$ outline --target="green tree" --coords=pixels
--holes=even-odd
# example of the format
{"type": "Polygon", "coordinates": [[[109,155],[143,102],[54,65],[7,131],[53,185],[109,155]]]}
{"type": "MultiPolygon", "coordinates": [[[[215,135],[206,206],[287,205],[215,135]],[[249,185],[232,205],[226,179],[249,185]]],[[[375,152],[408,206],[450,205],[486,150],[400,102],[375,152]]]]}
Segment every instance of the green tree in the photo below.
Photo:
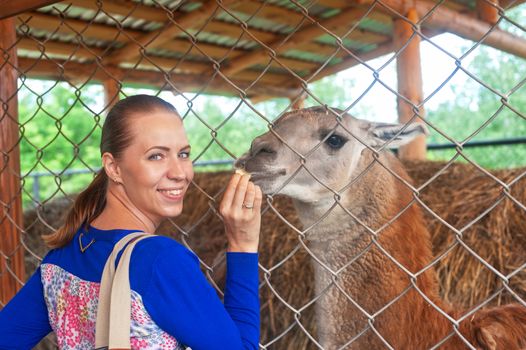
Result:
{"type": "Polygon", "coordinates": [[[29,89],[27,82],[22,86],[19,95],[19,106],[21,169],[24,180],[24,206],[31,204],[32,188],[37,177],[40,190],[39,196],[35,200],[46,201],[57,195],[71,194],[77,192],[87,184],[92,176],[86,175],[73,177],[62,174],[69,169],[75,169],[96,168],[100,166],[99,144],[100,140],[100,116],[92,110],[96,103],[96,96],[91,93],[84,93],[79,90],[75,90],[63,83],[49,84],[32,81],[31,85],[41,85],[48,88],[43,91],[29,89]]]}
{"type": "MultiPolygon", "coordinates": [[[[428,112],[428,120],[448,137],[458,142],[506,139],[526,136],[526,90],[522,83],[526,73],[524,60],[486,47],[479,47],[479,52],[467,69],[483,83],[471,79],[463,86],[455,86],[456,99],[442,104],[435,110],[428,112]]],[[[484,167],[491,168],[501,168],[516,167],[526,165],[526,145],[499,146],[479,148],[465,148],[463,154],[469,159],[484,167]]],[[[450,151],[430,152],[430,158],[446,160],[451,159],[457,151],[450,151]]],[[[446,143],[451,141],[433,130],[429,139],[429,143],[446,143]]],[[[460,161],[466,161],[460,156],[460,161]]]]}

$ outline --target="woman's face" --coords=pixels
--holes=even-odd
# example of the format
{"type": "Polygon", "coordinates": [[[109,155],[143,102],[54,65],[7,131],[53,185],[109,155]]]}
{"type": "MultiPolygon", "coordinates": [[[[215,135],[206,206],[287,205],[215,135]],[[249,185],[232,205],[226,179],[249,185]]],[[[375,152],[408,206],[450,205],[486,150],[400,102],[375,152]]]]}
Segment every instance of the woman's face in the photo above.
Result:
{"type": "Polygon", "coordinates": [[[193,169],[190,157],[190,148],[181,119],[173,113],[162,110],[155,110],[144,115],[130,117],[130,130],[133,136],[132,142],[124,151],[121,158],[117,161],[123,186],[128,198],[135,207],[150,219],[157,224],[165,218],[179,215],[183,207],[183,197],[193,177],[193,169]]]}

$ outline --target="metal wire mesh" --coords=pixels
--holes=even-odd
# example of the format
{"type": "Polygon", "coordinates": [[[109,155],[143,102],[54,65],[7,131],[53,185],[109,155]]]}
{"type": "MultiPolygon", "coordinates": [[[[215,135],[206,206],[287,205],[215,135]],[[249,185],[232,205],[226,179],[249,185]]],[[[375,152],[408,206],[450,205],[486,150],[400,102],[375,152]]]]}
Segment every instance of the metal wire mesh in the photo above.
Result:
{"type": "MultiPolygon", "coordinates": [[[[417,316],[419,325],[438,319],[447,320],[447,329],[431,348],[447,348],[455,338],[469,349],[478,348],[463,335],[462,327],[479,311],[507,294],[509,299],[526,308],[525,295],[513,288],[511,279],[524,278],[526,263],[499,270],[466,241],[465,234],[506,201],[526,214],[526,205],[517,194],[526,173],[521,169],[505,180],[476,163],[464,147],[505,111],[524,121],[526,115],[512,103],[520,93],[526,79],[511,84],[505,91],[490,85],[468,69],[471,55],[485,44],[502,48],[512,36],[499,29],[505,23],[518,41],[525,36],[525,27],[507,14],[514,2],[481,1],[497,18],[493,23],[466,16],[475,22],[470,37],[481,35],[459,55],[432,40],[446,28],[465,36],[460,26],[442,24],[458,15],[466,2],[430,1],[401,2],[393,0],[365,1],[349,4],[344,1],[143,1],[75,0],[59,3],[16,17],[18,65],[7,60],[10,47],[2,47],[3,65],[10,65],[19,75],[18,99],[36,105],[36,110],[24,110],[17,119],[5,106],[2,116],[18,123],[20,141],[35,152],[32,160],[22,160],[21,192],[10,194],[10,202],[23,199],[28,212],[23,227],[16,228],[19,238],[14,248],[0,250],[5,262],[1,272],[14,277],[20,286],[27,277],[15,274],[11,264],[13,255],[24,253],[27,273],[31,273],[46,252],[32,229],[48,233],[59,226],[59,221],[50,221],[71,204],[71,197],[77,190],[69,179],[80,181],[77,171],[96,173],[94,153],[82,150],[98,145],[102,118],[121,93],[133,93],[124,86],[147,87],[158,93],[167,90],[185,100],[187,110],[181,111],[186,123],[196,123],[208,131],[209,139],[194,158],[195,163],[205,160],[207,154],[218,148],[231,161],[241,155],[232,151],[232,140],[223,138],[225,127],[242,113],[248,113],[282,142],[282,146],[297,155],[298,167],[280,186],[277,194],[301,172],[310,174],[312,184],[332,193],[334,200],[324,214],[303,225],[275,193],[267,196],[263,225],[279,224],[287,238],[287,251],[263,251],[268,257],[260,264],[263,325],[262,349],[340,349],[369,346],[392,349],[411,342],[386,336],[386,329],[397,326],[398,320],[389,318],[394,307],[410,307],[415,299],[423,300],[433,319],[417,316]],[[382,87],[411,111],[405,123],[420,122],[455,146],[455,154],[424,181],[415,186],[379,156],[401,133],[375,150],[342,122],[343,114],[352,112],[376,87],[382,87]],[[499,195],[486,210],[456,226],[433,209],[421,196],[437,179],[450,171],[461,158],[499,189],[499,195]],[[424,107],[461,73],[500,100],[500,106],[462,140],[454,138],[444,128],[425,118],[424,107]],[[444,309],[437,294],[429,293],[428,276],[455,251],[462,251],[496,277],[498,281],[488,296],[471,304],[466,311],[444,309]],[[418,101],[392,86],[382,77],[418,39],[454,61],[455,69],[429,94],[418,101]],[[409,216],[415,206],[448,230],[453,242],[417,270],[412,270],[391,251],[385,237],[401,218],[409,216]],[[343,128],[349,137],[356,139],[372,152],[374,161],[342,188],[331,188],[312,169],[312,157],[338,128],[343,128]],[[384,169],[386,175],[409,192],[412,199],[381,222],[370,223],[344,204],[345,193],[356,184],[372,186],[367,175],[374,167],[384,169]],[[333,116],[336,122],[323,139],[302,153],[289,136],[276,132],[276,118],[302,104],[306,97],[312,105],[325,106],[325,114],[333,116]],[[314,81],[356,64],[368,69],[372,81],[341,110],[331,108],[311,87],[314,81]],[[344,212],[357,229],[367,233],[361,249],[313,245],[308,234],[319,229],[334,211],[344,212]],[[374,286],[394,284],[389,275],[367,276],[354,286],[348,284],[348,272],[363,268],[365,257],[375,256],[405,279],[402,287],[387,291],[374,286]],[[198,107],[203,96],[220,93],[236,96],[237,100],[218,122],[212,122],[198,107]],[[311,275],[307,286],[290,284],[287,291],[273,281],[280,275],[291,276],[294,258],[311,275]],[[288,99],[286,106],[270,112],[254,102],[276,96],[288,99]],[[28,130],[42,117],[55,126],[54,133],[46,136],[28,130]],[[401,24],[412,28],[407,39],[396,45],[391,38],[394,26],[401,24]],[[86,91],[91,89],[102,95],[101,81],[106,90],[106,102],[90,101],[86,91]],[[46,103],[58,89],[62,95],[60,111],[46,103]],[[294,288],[310,289],[309,300],[294,300],[294,288]],[[368,59],[392,52],[379,66],[373,66],[368,59]],[[387,302],[376,306],[363,296],[370,293],[387,302]],[[327,318],[324,308],[340,311],[336,319],[327,318]],[[410,8],[419,13],[416,21],[407,15],[410,8]],[[331,263],[333,256],[346,257],[336,265],[331,263]],[[38,85],[31,77],[51,79],[38,85]],[[82,115],[76,115],[73,106],[82,106],[82,115]],[[44,196],[36,197],[42,187],[48,187],[44,196]],[[49,183],[36,181],[49,174],[49,183]],[[280,312],[287,315],[278,326],[280,312]],[[383,279],[384,284],[375,283],[374,278],[383,279]]],[[[226,182],[208,188],[196,180],[193,194],[205,203],[194,215],[187,215],[163,227],[163,234],[175,235],[200,256],[203,270],[221,294],[222,259],[215,259],[223,243],[199,243],[203,228],[220,227],[215,209],[226,182]]],[[[0,220],[17,221],[5,209],[0,220]]],[[[430,245],[423,236],[422,242],[405,242],[409,245],[430,245]]],[[[11,149],[2,150],[5,159],[11,157],[11,149]]],[[[408,329],[396,329],[403,339],[408,329]]],[[[40,346],[54,348],[53,340],[40,346]]],[[[513,53],[525,58],[519,47],[513,53]]],[[[0,172],[13,171],[5,166],[0,172]]],[[[11,203],[2,201],[4,209],[11,203]]],[[[90,181],[89,173],[82,181],[90,181]]]]}

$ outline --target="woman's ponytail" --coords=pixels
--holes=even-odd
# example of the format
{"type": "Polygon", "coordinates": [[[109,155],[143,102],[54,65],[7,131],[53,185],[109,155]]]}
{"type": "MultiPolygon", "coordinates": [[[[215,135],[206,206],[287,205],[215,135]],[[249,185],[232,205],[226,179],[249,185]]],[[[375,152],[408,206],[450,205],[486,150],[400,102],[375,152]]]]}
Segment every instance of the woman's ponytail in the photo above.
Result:
{"type": "Polygon", "coordinates": [[[43,236],[45,243],[51,248],[57,248],[62,247],[69,243],[81,225],[89,223],[101,213],[104,208],[106,201],[106,191],[108,183],[108,177],[102,168],[87,188],[77,196],[72,207],[65,218],[65,224],[52,234],[43,236]]]}

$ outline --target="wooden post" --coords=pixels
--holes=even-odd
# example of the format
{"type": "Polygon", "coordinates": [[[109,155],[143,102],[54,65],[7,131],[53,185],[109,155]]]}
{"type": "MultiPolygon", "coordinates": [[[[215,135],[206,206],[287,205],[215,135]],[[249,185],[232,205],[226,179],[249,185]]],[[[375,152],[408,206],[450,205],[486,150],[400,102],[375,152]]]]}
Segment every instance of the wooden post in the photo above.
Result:
{"type": "Polygon", "coordinates": [[[303,93],[298,96],[299,97],[294,98],[290,98],[291,104],[292,102],[291,109],[291,110],[295,110],[299,109],[304,108],[306,97],[307,99],[307,94],[305,93],[303,93]]]}
{"type": "MultiPolygon", "coordinates": [[[[398,51],[406,44],[408,40],[411,40],[397,59],[398,93],[413,103],[408,103],[403,98],[397,97],[398,113],[398,118],[400,123],[406,123],[415,115],[412,104],[418,105],[423,101],[422,76],[420,54],[420,38],[417,34],[411,38],[413,31],[411,24],[401,19],[394,20],[394,36],[393,40],[395,49],[398,51]]],[[[419,136],[409,144],[400,147],[398,154],[401,159],[418,160],[426,160],[426,143],[425,136],[419,136]]],[[[418,20],[418,15],[415,9],[410,9],[406,17],[415,24],[418,20]]],[[[419,110],[419,114],[423,119],[425,111],[422,106],[419,110]]],[[[418,117],[414,122],[422,122],[418,117]]]]}
{"type": "Polygon", "coordinates": [[[116,79],[120,79],[119,75],[113,74],[113,77],[109,77],[109,78],[104,80],[103,82],[105,101],[105,106],[104,108],[107,113],[120,98],[119,95],[121,87],[121,82],[116,79]]]}
{"type": "Polygon", "coordinates": [[[20,234],[23,226],[22,197],[20,175],[20,153],[18,145],[19,135],[17,90],[17,72],[14,67],[17,67],[16,41],[15,18],[11,17],[0,21],[0,149],[1,153],[0,166],[0,303],[7,303],[15,294],[21,286],[12,273],[16,275],[19,280],[25,281],[24,250],[20,243],[20,234]]]}
{"type": "Polygon", "coordinates": [[[490,24],[494,24],[498,22],[499,16],[497,8],[493,7],[491,3],[498,5],[498,0],[476,0],[476,8],[478,17],[482,20],[490,24]]]}

